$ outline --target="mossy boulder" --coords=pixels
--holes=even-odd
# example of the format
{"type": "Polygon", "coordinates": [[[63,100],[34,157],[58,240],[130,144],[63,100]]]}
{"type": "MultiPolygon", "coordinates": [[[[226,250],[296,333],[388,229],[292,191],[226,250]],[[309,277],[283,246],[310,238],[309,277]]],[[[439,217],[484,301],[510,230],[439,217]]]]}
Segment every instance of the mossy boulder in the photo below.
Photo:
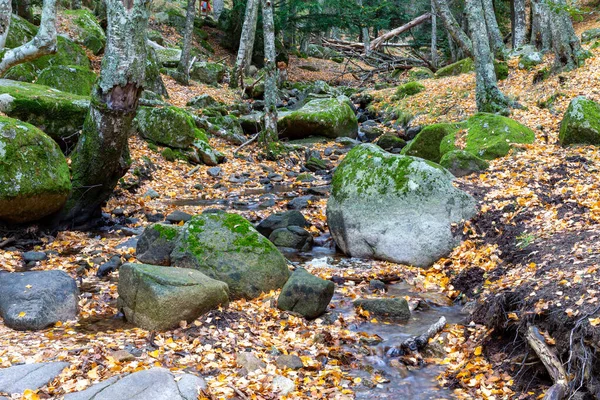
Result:
{"type": "Polygon", "coordinates": [[[429,69],[425,67],[414,67],[408,71],[408,77],[412,80],[420,80],[429,79],[434,77],[434,73],[429,69]]]}
{"type": "Polygon", "coordinates": [[[497,79],[500,80],[504,80],[508,77],[509,73],[509,69],[508,64],[504,61],[494,60],[494,67],[497,79]]]}
{"type": "Polygon", "coordinates": [[[278,298],[277,305],[279,309],[286,311],[292,311],[300,314],[308,319],[313,319],[318,317],[325,312],[334,294],[335,284],[331,281],[322,279],[311,274],[303,268],[298,268],[292,275],[283,288],[278,298]]]}
{"type": "Polygon", "coordinates": [[[94,14],[90,11],[86,9],[81,9],[77,10],[66,10],[64,14],[72,20],[72,32],[74,33],[76,42],[83,45],[97,55],[103,51],[106,44],[106,36],[104,31],[98,22],[94,14]]]}
{"type": "Polygon", "coordinates": [[[559,137],[560,144],[564,146],[575,144],[585,144],[600,145],[600,104],[581,96],[572,99],[564,115],[560,126],[559,137]]]}
{"type": "Polygon", "coordinates": [[[38,220],[60,210],[64,204],[71,190],[70,174],[66,159],[55,142],[41,131],[32,125],[10,118],[0,116],[0,219],[8,222],[17,223],[29,222],[38,220]]]}
{"type": "Polygon", "coordinates": [[[160,67],[158,58],[155,50],[151,47],[147,45],[147,56],[145,73],[144,84],[144,89],[151,92],[164,97],[168,97],[168,92],[162,79],[160,72],[160,67]]]}
{"type": "Polygon", "coordinates": [[[378,299],[361,299],[357,300],[353,303],[354,307],[359,307],[375,316],[382,318],[387,318],[397,320],[408,320],[411,315],[410,309],[407,300],[403,298],[380,298],[378,299]]]}
{"type": "Polygon", "coordinates": [[[127,263],[121,266],[119,271],[118,294],[118,306],[123,312],[126,319],[137,326],[150,331],[159,331],[177,328],[181,321],[191,322],[207,312],[221,306],[228,306],[228,288],[226,283],[212,279],[199,271],[186,269],[151,265],[127,263]]]}
{"type": "Polygon", "coordinates": [[[401,99],[407,97],[417,94],[425,90],[425,86],[418,82],[412,81],[414,82],[409,82],[398,87],[395,93],[396,97],[401,99]]]}
{"type": "Polygon", "coordinates": [[[136,245],[136,257],[138,261],[149,264],[167,266],[171,265],[170,254],[174,249],[176,240],[182,229],[180,226],[160,223],[154,223],[145,228],[136,245]]]}
{"type": "Polygon", "coordinates": [[[4,74],[3,78],[18,81],[31,83],[35,81],[38,77],[39,71],[33,64],[29,63],[24,63],[15,66],[11,68],[4,74]]]}
{"type": "Polygon", "coordinates": [[[5,47],[10,49],[15,48],[19,46],[28,42],[36,35],[38,28],[23,18],[12,13],[10,27],[6,41],[5,47]]]}
{"type": "Polygon", "coordinates": [[[51,87],[62,91],[84,96],[89,96],[96,80],[96,74],[89,69],[76,66],[63,66],[62,65],[49,67],[41,71],[36,82],[37,84],[51,87]]]}
{"type": "Polygon", "coordinates": [[[467,58],[441,68],[435,73],[435,77],[438,78],[460,75],[460,74],[473,72],[475,67],[474,66],[474,61],[470,58],[467,58]]]}
{"type": "Polygon", "coordinates": [[[600,38],[600,28],[593,28],[583,32],[581,35],[581,41],[584,42],[589,42],[595,39],[600,38]]]}
{"type": "Polygon", "coordinates": [[[91,64],[84,49],[80,46],[71,40],[62,36],[57,36],[57,52],[54,54],[41,57],[32,62],[33,65],[40,70],[42,70],[50,66],[64,65],[73,66],[77,66],[89,69],[91,68],[91,64]]]}
{"type": "Polygon", "coordinates": [[[231,299],[245,298],[249,299],[258,297],[262,293],[281,288],[286,282],[290,274],[285,259],[273,244],[263,236],[244,218],[236,214],[220,213],[211,213],[196,216],[186,223],[171,255],[172,266],[196,269],[215,279],[223,281],[229,285],[231,299]]]}
{"type": "Polygon", "coordinates": [[[358,124],[357,119],[346,97],[341,96],[337,98],[316,99],[310,101],[301,108],[295,111],[284,114],[278,121],[278,129],[282,136],[294,139],[299,139],[311,136],[322,136],[334,139],[340,137],[345,137],[356,138],[358,133],[358,124]]]}
{"type": "Polygon", "coordinates": [[[222,82],[225,74],[226,69],[223,65],[218,63],[201,62],[197,62],[192,65],[190,72],[190,78],[199,82],[213,85],[222,82]]]}
{"type": "Polygon", "coordinates": [[[327,221],[333,238],[343,252],[353,257],[373,258],[422,267],[428,267],[451,251],[458,242],[453,232],[453,225],[473,216],[476,211],[476,202],[472,197],[452,185],[453,176],[441,166],[419,158],[391,154],[372,144],[363,144],[352,149],[337,168],[333,176],[331,194],[327,206],[327,221]]]}
{"type": "Polygon", "coordinates": [[[377,140],[376,144],[383,149],[387,151],[390,151],[394,149],[403,149],[407,145],[406,141],[394,135],[387,134],[382,136],[377,140]]]}
{"type": "Polygon", "coordinates": [[[476,156],[485,160],[490,160],[506,156],[511,150],[514,144],[526,144],[533,143],[535,136],[534,132],[529,128],[509,118],[498,115],[486,113],[477,113],[466,121],[465,129],[454,132],[444,137],[440,145],[440,153],[443,155],[454,150],[464,150],[476,156]]]}
{"type": "Polygon", "coordinates": [[[178,149],[188,149],[196,139],[199,138],[206,140],[206,136],[196,126],[193,116],[186,111],[180,108],[172,106],[162,108],[148,107],[140,107],[135,120],[138,133],[144,138],[153,142],[173,148],[178,149]]]}
{"type": "Polygon", "coordinates": [[[421,158],[438,163],[441,160],[440,145],[443,139],[457,130],[461,128],[462,124],[448,123],[441,123],[427,126],[421,130],[417,136],[404,147],[402,154],[421,158]]]}
{"type": "Polygon", "coordinates": [[[488,162],[464,150],[456,150],[444,154],[440,161],[440,165],[449,170],[455,177],[460,177],[486,170],[489,166],[488,162]]]}
{"type": "Polygon", "coordinates": [[[170,68],[174,68],[178,66],[181,56],[182,51],[180,49],[172,48],[166,48],[162,49],[155,49],[156,54],[159,64],[165,67],[170,68]]]}
{"type": "Polygon", "coordinates": [[[535,48],[528,48],[519,58],[519,62],[518,66],[522,69],[529,70],[543,62],[543,54],[535,50],[535,48]]]}
{"type": "Polygon", "coordinates": [[[0,79],[0,111],[11,117],[33,124],[42,130],[62,146],[77,141],[77,134],[80,130],[89,111],[89,98],[57,90],[46,86],[3,79],[0,79]]]}

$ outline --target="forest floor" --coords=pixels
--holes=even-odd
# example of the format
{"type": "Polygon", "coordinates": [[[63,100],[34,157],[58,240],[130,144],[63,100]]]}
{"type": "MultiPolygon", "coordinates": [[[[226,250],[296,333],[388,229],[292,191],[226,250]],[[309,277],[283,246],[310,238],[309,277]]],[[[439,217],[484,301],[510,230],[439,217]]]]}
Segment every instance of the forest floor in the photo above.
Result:
{"type": "MultiPolygon", "coordinates": [[[[299,262],[313,273],[329,280],[334,276],[347,278],[337,287],[333,307],[343,309],[356,297],[370,296],[369,279],[399,277],[417,292],[411,302],[433,298],[436,304],[468,303],[474,312],[472,321],[449,325],[435,340],[444,351],[424,361],[444,366],[437,383],[452,390],[455,398],[538,398],[550,382],[541,364],[528,357],[527,346],[516,334],[532,323],[544,331],[547,343],[562,351],[569,349],[568,337],[571,331],[599,340],[600,318],[598,314],[600,239],[600,149],[590,146],[563,148],[558,145],[559,123],[571,99],[581,94],[600,102],[600,49],[594,49],[584,67],[532,84],[537,70],[552,64],[552,58],[530,71],[520,70],[512,60],[509,77],[500,83],[500,90],[516,99],[524,108],[513,110],[511,117],[535,130],[537,141],[502,159],[492,161],[489,170],[479,175],[456,179],[456,184],[473,195],[479,202],[480,214],[464,228],[464,242],[449,255],[427,270],[380,261],[350,261],[340,266],[319,262],[299,262]]],[[[380,323],[367,314],[346,314],[331,324],[320,319],[307,321],[273,307],[276,291],[251,301],[233,301],[227,309],[213,312],[180,329],[157,334],[152,347],[148,332],[131,326],[116,317],[117,277],[96,278],[96,266],[116,253],[125,261],[135,261],[134,248],[127,245],[134,230],[147,224],[150,216],[180,210],[195,214],[209,208],[226,208],[256,222],[277,211],[284,210],[289,199],[328,184],[318,174],[312,183],[300,183],[286,172],[300,172],[304,154],[292,153],[278,162],[256,160],[257,149],[252,144],[234,155],[235,146],[213,137],[210,144],[227,156],[222,178],[209,177],[206,166],[197,168],[181,161],[168,162],[136,136],[129,141],[134,164],[123,182],[137,180],[132,171],[146,171],[148,177],[133,193],[121,186],[104,209],[118,229],[89,232],[64,231],[52,237],[33,226],[21,236],[37,241],[33,249],[46,251],[51,257],[35,265],[34,270],[61,269],[78,278],[81,287],[80,322],[66,323],[38,332],[15,332],[0,324],[0,367],[21,363],[63,359],[71,364],[51,385],[35,394],[41,398],[56,398],[116,375],[156,366],[195,372],[208,379],[206,398],[232,398],[242,393],[250,399],[278,398],[270,384],[277,373],[293,379],[297,389],[287,397],[351,399],[365,381],[350,373],[365,361],[359,350],[369,335],[352,328],[364,322],[380,323]],[[247,207],[264,195],[259,179],[274,171],[283,177],[275,206],[265,209],[247,207]],[[250,348],[267,365],[264,369],[239,377],[235,354],[250,348]],[[300,355],[305,365],[301,371],[282,370],[274,364],[274,352],[300,355]],[[136,354],[133,360],[120,360],[117,351],[124,349],[136,354]],[[154,200],[142,195],[152,188],[161,195],[154,200]],[[234,178],[244,174],[245,184],[234,178]]],[[[475,113],[473,73],[422,82],[428,90],[404,100],[402,106],[417,116],[412,125],[461,120],[475,113]]],[[[291,80],[337,80],[344,65],[316,59],[292,59],[288,73],[291,80]],[[296,68],[303,63],[319,66],[320,73],[296,68]]],[[[207,93],[224,102],[233,102],[240,95],[226,86],[216,88],[198,84],[183,88],[165,76],[171,103],[182,106],[192,97],[207,93]]],[[[303,212],[311,224],[312,235],[327,241],[326,197],[316,197],[303,212]]],[[[7,271],[24,271],[20,250],[0,252],[0,265],[7,271]]],[[[373,372],[369,384],[386,385],[386,377],[373,372]]],[[[342,147],[334,143],[312,143],[312,150],[342,147]]],[[[323,157],[333,168],[344,156],[335,154],[323,157]]],[[[375,92],[381,98],[391,97],[394,88],[375,92]]],[[[587,21],[578,30],[599,24],[587,21]]],[[[0,243],[16,232],[6,232],[0,243]]]]}

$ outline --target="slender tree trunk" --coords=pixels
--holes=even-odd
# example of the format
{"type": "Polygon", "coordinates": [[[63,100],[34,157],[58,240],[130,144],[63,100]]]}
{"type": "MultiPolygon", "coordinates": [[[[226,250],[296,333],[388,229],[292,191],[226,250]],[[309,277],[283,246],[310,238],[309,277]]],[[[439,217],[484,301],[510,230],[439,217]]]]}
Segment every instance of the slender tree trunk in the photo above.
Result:
{"type": "Polygon", "coordinates": [[[10,27],[12,10],[12,4],[11,0],[0,0],[0,52],[5,48],[6,41],[10,27]]]}
{"type": "Polygon", "coordinates": [[[259,0],[248,0],[247,3],[245,15],[236,62],[230,81],[230,86],[236,88],[239,84],[243,84],[243,77],[250,67],[251,63],[255,37],[258,13],[259,0]]]}
{"type": "Polygon", "coordinates": [[[215,19],[215,20],[219,20],[220,16],[224,9],[224,1],[222,0],[213,0],[212,6],[213,8],[213,15],[215,19]]]}
{"type": "Polygon", "coordinates": [[[466,0],[466,9],[473,47],[476,75],[476,100],[478,111],[482,112],[486,112],[507,114],[510,103],[508,99],[499,90],[497,84],[497,79],[494,68],[494,59],[491,52],[484,14],[482,0],[466,0]]]}
{"type": "Polygon", "coordinates": [[[550,28],[552,36],[552,46],[555,56],[555,70],[571,70],[579,67],[587,56],[587,52],[582,49],[580,41],[574,30],[569,13],[565,9],[566,5],[565,0],[547,0],[550,5],[549,17],[550,19],[550,28]]]}
{"type": "Polygon", "coordinates": [[[531,5],[532,10],[531,23],[532,27],[531,38],[531,42],[539,51],[546,52],[550,50],[552,45],[552,34],[550,28],[550,11],[549,9],[543,0],[532,0],[531,5]]]}
{"type": "Polygon", "coordinates": [[[450,51],[450,60],[453,62],[459,61],[456,57],[456,43],[454,43],[454,40],[450,34],[445,28],[444,30],[446,31],[446,35],[448,38],[448,48],[450,51]]]}
{"type": "Polygon", "coordinates": [[[19,16],[31,22],[33,18],[31,6],[31,1],[29,0],[19,0],[17,3],[17,7],[16,12],[19,16]]]}
{"type": "Polygon", "coordinates": [[[473,53],[473,46],[471,41],[467,35],[460,26],[449,8],[447,0],[434,0],[436,11],[437,9],[437,14],[440,18],[444,26],[450,35],[466,55],[470,57],[473,53]]]}
{"type": "MultiPolygon", "coordinates": [[[[368,27],[364,25],[367,21],[361,21],[361,24],[363,24],[361,28],[361,39],[364,44],[365,54],[369,56],[370,50],[370,36],[368,27]]],[[[362,16],[363,6],[363,1],[361,0],[356,0],[358,6],[361,10],[361,14],[362,16]]]]}
{"type": "Polygon", "coordinates": [[[526,7],[525,0],[512,0],[511,4],[512,14],[512,46],[514,50],[523,46],[527,43],[527,30],[526,11],[526,7]]]}
{"type": "Polygon", "coordinates": [[[265,67],[265,93],[264,97],[265,103],[264,127],[259,136],[259,142],[269,158],[274,158],[273,149],[273,143],[278,142],[277,121],[277,110],[276,106],[277,100],[277,77],[276,60],[275,37],[272,0],[261,0],[262,6],[264,43],[265,67]]]}
{"type": "Polygon", "coordinates": [[[100,76],[92,92],[90,111],[87,117],[77,146],[72,156],[71,166],[73,186],[73,191],[59,218],[60,223],[72,226],[80,225],[98,214],[103,203],[109,198],[120,178],[125,174],[129,167],[128,135],[137,109],[139,97],[143,89],[146,60],[146,49],[145,36],[149,15],[148,6],[151,0],[106,0],[108,25],[106,50],[102,62],[100,76]]]}
{"type": "Polygon", "coordinates": [[[180,84],[189,85],[189,78],[191,65],[190,64],[191,50],[193,38],[194,30],[195,6],[196,0],[188,0],[186,15],[186,20],[183,41],[183,47],[178,67],[177,74],[175,74],[175,78],[180,84]]]}
{"type": "Polygon", "coordinates": [[[482,6],[488,34],[491,49],[496,57],[497,58],[503,60],[506,56],[505,52],[506,52],[501,32],[500,31],[495,14],[493,3],[493,0],[482,0],[482,6]]]}
{"type": "Polygon", "coordinates": [[[44,0],[43,4],[41,21],[40,26],[36,35],[32,40],[16,48],[7,50],[4,54],[0,53],[0,78],[13,66],[26,62],[34,60],[45,55],[56,53],[57,34],[56,29],[56,0],[44,0]]]}
{"type": "Polygon", "coordinates": [[[435,5],[434,1],[431,1],[431,59],[431,63],[434,68],[437,68],[438,59],[437,48],[437,17],[436,12],[435,5]]]}

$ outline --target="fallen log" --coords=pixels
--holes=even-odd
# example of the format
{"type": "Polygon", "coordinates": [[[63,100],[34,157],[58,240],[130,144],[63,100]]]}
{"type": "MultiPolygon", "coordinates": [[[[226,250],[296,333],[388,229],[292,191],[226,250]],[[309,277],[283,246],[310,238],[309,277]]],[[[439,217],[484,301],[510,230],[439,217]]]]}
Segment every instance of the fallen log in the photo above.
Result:
{"type": "Polygon", "coordinates": [[[539,331],[537,327],[529,324],[526,335],[526,339],[529,345],[535,352],[538,357],[542,362],[552,379],[554,384],[546,393],[543,399],[546,400],[559,400],[563,399],[567,391],[567,375],[563,365],[556,354],[546,343],[544,338],[539,331]]]}
{"type": "Polygon", "coordinates": [[[426,332],[420,335],[411,337],[402,342],[401,344],[391,348],[387,352],[387,357],[397,357],[419,351],[424,348],[425,348],[431,338],[435,337],[438,333],[442,331],[446,325],[446,318],[442,316],[438,321],[430,326],[426,332]]]}
{"type": "Polygon", "coordinates": [[[426,13],[416,18],[404,25],[400,27],[394,29],[378,37],[371,42],[370,49],[371,51],[375,50],[380,47],[383,43],[392,38],[430,19],[432,14],[426,13]]]}

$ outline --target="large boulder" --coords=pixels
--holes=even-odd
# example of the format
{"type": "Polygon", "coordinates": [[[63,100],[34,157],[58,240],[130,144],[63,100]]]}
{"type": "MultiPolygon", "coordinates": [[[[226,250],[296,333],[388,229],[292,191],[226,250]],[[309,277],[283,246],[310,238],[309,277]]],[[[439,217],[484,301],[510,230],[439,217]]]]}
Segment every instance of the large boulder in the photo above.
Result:
{"type": "Polygon", "coordinates": [[[181,56],[182,52],[180,49],[172,48],[160,48],[155,50],[159,64],[164,67],[171,68],[177,67],[179,63],[181,56]]]}
{"type": "Polygon", "coordinates": [[[119,375],[102,382],[96,384],[81,392],[67,394],[63,399],[68,400],[144,400],[148,399],[157,400],[197,400],[199,391],[207,389],[207,384],[202,378],[192,374],[175,374],[165,368],[155,367],[148,370],[143,370],[127,375],[119,375]]]}
{"type": "Polygon", "coordinates": [[[292,249],[303,251],[308,251],[312,245],[313,241],[312,235],[306,230],[298,226],[289,226],[284,228],[280,228],[273,231],[269,237],[269,240],[279,248],[292,249]]]}
{"type": "Polygon", "coordinates": [[[70,365],[66,362],[47,362],[45,363],[37,363],[17,365],[11,367],[0,369],[0,392],[4,393],[21,395],[27,390],[36,390],[45,386],[61,373],[63,369],[70,365]]]}
{"type": "Polygon", "coordinates": [[[600,145],[600,105],[597,103],[582,96],[578,96],[571,101],[564,115],[560,126],[559,139],[561,145],[566,146],[574,144],[585,144],[600,145]]]}
{"type": "Polygon", "coordinates": [[[174,250],[177,237],[181,231],[181,227],[177,225],[156,223],[150,225],[145,228],[137,243],[136,250],[136,258],[142,263],[167,266],[171,264],[170,253],[174,250]]]}
{"type": "Polygon", "coordinates": [[[80,9],[76,10],[67,10],[63,13],[72,20],[72,33],[74,34],[76,42],[83,45],[97,55],[103,51],[106,44],[106,35],[92,12],[86,9],[80,9]]]}
{"type": "Polygon", "coordinates": [[[310,101],[301,108],[292,112],[282,114],[278,121],[278,129],[282,136],[294,139],[305,138],[311,136],[322,136],[331,138],[346,137],[356,138],[358,133],[358,124],[357,119],[350,105],[350,101],[346,97],[342,96],[338,98],[315,99],[310,101]]]}
{"type": "Polygon", "coordinates": [[[52,66],[42,70],[39,74],[36,84],[48,86],[62,91],[84,96],[90,96],[93,87],[96,80],[96,74],[92,71],[86,68],[75,66],[52,66]]]}
{"type": "Polygon", "coordinates": [[[466,58],[464,59],[448,65],[439,69],[435,74],[435,78],[440,78],[444,77],[460,75],[461,74],[473,72],[475,69],[473,60],[470,58],[466,58]]]}
{"type": "Polygon", "coordinates": [[[186,149],[190,147],[197,138],[207,142],[205,134],[197,128],[192,115],[186,111],[180,108],[172,106],[162,108],[148,107],[140,107],[136,117],[136,124],[139,134],[144,138],[153,142],[173,148],[182,149],[186,149]]]}
{"type": "Polygon", "coordinates": [[[20,330],[40,330],[53,325],[57,322],[77,319],[78,307],[78,289],[75,280],[63,271],[54,270],[52,271],[38,271],[18,273],[12,273],[4,272],[0,273],[0,314],[4,320],[4,324],[10,328],[20,330]]]}
{"type": "Polygon", "coordinates": [[[273,244],[258,232],[254,228],[246,219],[236,214],[220,213],[211,213],[196,216],[186,223],[171,255],[172,265],[179,267],[196,269],[215,279],[226,282],[229,286],[231,297],[233,299],[258,297],[261,293],[281,288],[287,280],[290,274],[285,259],[273,244]]]}
{"type": "Polygon", "coordinates": [[[449,170],[455,177],[460,177],[486,170],[489,166],[488,162],[464,150],[455,150],[444,154],[440,161],[440,165],[449,170]]]}
{"type": "Polygon", "coordinates": [[[74,65],[89,69],[91,68],[91,63],[84,49],[76,43],[66,37],[58,36],[57,39],[57,49],[56,53],[39,58],[32,62],[40,71],[50,66],[63,65],[74,65]]]}
{"type": "Polygon", "coordinates": [[[76,142],[78,133],[82,127],[89,110],[90,103],[89,98],[57,90],[46,86],[22,82],[17,82],[5,79],[0,79],[0,111],[11,117],[27,122],[38,127],[62,146],[67,142],[72,143],[76,142]]]}
{"type": "Polygon", "coordinates": [[[118,305],[123,312],[127,320],[140,327],[147,330],[166,330],[178,327],[181,321],[192,321],[207,312],[221,305],[226,306],[228,302],[228,291],[227,284],[211,278],[198,271],[187,269],[140,264],[127,263],[120,267],[118,289],[119,296],[118,305]]]}
{"type": "Polygon", "coordinates": [[[269,237],[273,231],[282,228],[286,228],[290,226],[306,227],[308,224],[305,218],[301,212],[296,210],[292,210],[279,213],[272,214],[257,225],[256,229],[266,237],[269,237]]]}
{"type": "Polygon", "coordinates": [[[0,219],[9,222],[20,223],[38,220],[60,210],[67,199],[71,190],[70,172],[65,158],[56,143],[44,133],[32,125],[10,118],[0,116],[0,219]]]}
{"type": "Polygon", "coordinates": [[[197,62],[192,65],[190,72],[190,78],[199,82],[213,85],[222,82],[225,75],[226,70],[223,64],[215,63],[201,62],[197,62]]]}
{"type": "Polygon", "coordinates": [[[277,305],[281,310],[297,312],[310,320],[316,318],[325,312],[333,296],[335,284],[332,281],[324,280],[313,275],[308,272],[303,268],[296,269],[283,288],[278,299],[277,305]]]}
{"type": "Polygon", "coordinates": [[[381,298],[377,299],[359,299],[354,302],[354,307],[359,307],[368,312],[379,317],[402,320],[408,320],[411,315],[407,300],[403,298],[381,298]]]}
{"type": "Polygon", "coordinates": [[[7,37],[5,45],[6,48],[14,48],[22,45],[28,42],[36,35],[38,28],[23,18],[15,14],[11,14],[11,19],[10,28],[7,37]]]}
{"type": "Polygon", "coordinates": [[[452,231],[452,225],[473,216],[476,212],[475,199],[452,185],[453,176],[443,168],[433,163],[418,158],[390,154],[371,144],[355,147],[339,165],[334,174],[332,182],[332,193],[327,205],[327,218],[331,233],[337,245],[347,254],[355,257],[374,258],[423,267],[429,266],[452,250],[457,243],[452,231]]]}
{"type": "Polygon", "coordinates": [[[421,158],[439,163],[441,158],[440,149],[440,144],[445,137],[459,130],[463,126],[460,124],[444,123],[440,123],[427,126],[420,131],[414,139],[409,142],[402,152],[402,154],[421,158]]]}

